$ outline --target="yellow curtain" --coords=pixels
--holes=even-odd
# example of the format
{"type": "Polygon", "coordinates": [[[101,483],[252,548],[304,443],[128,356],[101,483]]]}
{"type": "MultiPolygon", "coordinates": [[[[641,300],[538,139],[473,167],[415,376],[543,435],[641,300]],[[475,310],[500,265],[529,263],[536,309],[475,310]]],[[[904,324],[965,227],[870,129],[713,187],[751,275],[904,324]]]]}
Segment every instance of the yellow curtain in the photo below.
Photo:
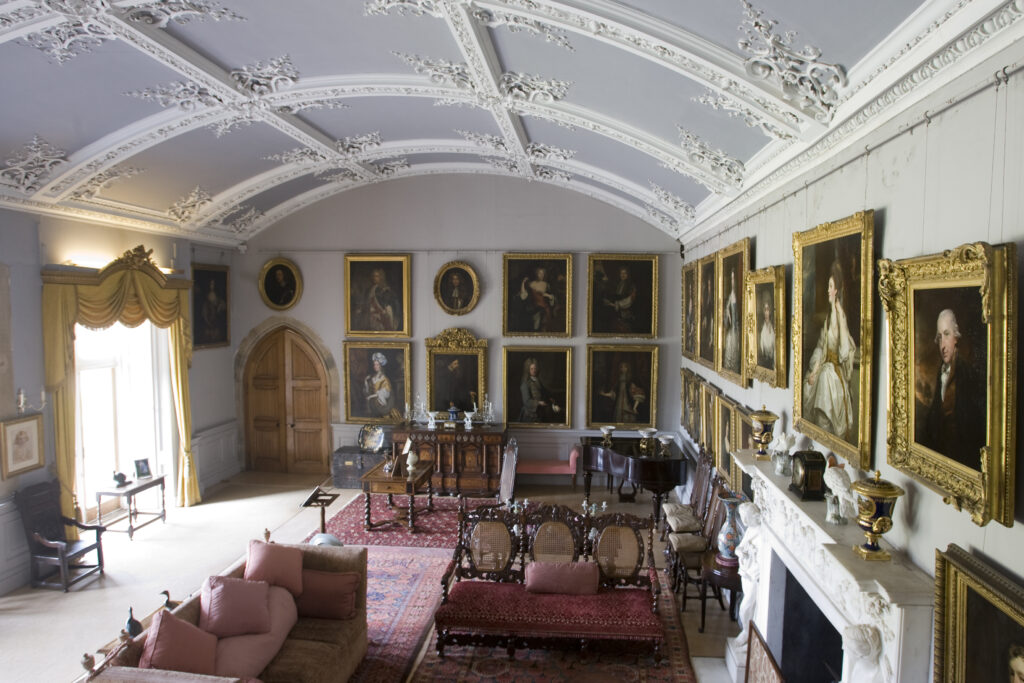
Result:
{"type": "Polygon", "coordinates": [[[161,328],[170,328],[170,361],[180,443],[179,462],[179,505],[190,505],[200,502],[197,474],[191,452],[191,425],[188,372],[192,351],[189,317],[190,282],[182,280],[169,281],[149,259],[149,254],[140,245],[95,275],[68,275],[62,272],[44,273],[43,304],[44,355],[46,370],[46,385],[53,398],[55,439],[58,478],[61,484],[63,513],[70,517],[74,517],[75,447],[75,393],[74,324],[79,323],[97,330],[118,322],[133,328],[146,320],[161,328]]]}

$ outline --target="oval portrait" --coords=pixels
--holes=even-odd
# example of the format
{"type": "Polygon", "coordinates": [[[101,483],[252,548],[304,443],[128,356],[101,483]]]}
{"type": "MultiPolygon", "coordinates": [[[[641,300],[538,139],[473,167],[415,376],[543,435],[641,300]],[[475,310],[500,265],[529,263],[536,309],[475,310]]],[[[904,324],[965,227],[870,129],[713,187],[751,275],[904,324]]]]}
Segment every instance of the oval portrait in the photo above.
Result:
{"type": "Polygon", "coordinates": [[[474,309],[479,299],[480,293],[480,285],[474,269],[467,263],[459,261],[452,261],[442,266],[435,277],[434,288],[435,299],[441,308],[447,313],[453,315],[463,315],[474,309]]]}
{"type": "Polygon", "coordinates": [[[296,304],[302,295],[302,280],[300,271],[291,260],[281,257],[268,260],[261,269],[258,282],[259,292],[264,303],[269,307],[276,310],[287,310],[296,304]]]}

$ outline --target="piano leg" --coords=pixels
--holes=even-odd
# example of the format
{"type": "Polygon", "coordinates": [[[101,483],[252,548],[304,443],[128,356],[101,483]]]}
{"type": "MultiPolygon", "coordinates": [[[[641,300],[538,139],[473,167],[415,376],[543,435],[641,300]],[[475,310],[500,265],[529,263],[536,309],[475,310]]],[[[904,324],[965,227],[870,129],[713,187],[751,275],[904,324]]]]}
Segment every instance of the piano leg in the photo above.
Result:
{"type": "Polygon", "coordinates": [[[654,493],[652,499],[655,529],[657,529],[659,523],[662,506],[662,501],[665,495],[666,494],[660,493],[654,493]]]}
{"type": "Polygon", "coordinates": [[[584,476],[583,474],[584,484],[584,504],[589,506],[589,501],[591,489],[591,484],[593,475],[592,471],[588,470],[584,470],[584,476]]]}
{"type": "Polygon", "coordinates": [[[626,481],[624,478],[620,483],[617,490],[619,502],[635,502],[638,489],[636,485],[631,481],[629,482],[632,490],[631,493],[623,493],[622,488],[626,481]]]}

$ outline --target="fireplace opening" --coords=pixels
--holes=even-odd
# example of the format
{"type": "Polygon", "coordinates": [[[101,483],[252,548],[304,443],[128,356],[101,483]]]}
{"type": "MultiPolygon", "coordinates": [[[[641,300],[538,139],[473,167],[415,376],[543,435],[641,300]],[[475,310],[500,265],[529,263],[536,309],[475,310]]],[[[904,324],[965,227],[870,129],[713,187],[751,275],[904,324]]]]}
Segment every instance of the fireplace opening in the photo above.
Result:
{"type": "Polygon", "coordinates": [[[784,680],[788,683],[836,683],[841,679],[843,654],[841,636],[792,574],[786,569],[784,609],[780,663],[784,680]]]}

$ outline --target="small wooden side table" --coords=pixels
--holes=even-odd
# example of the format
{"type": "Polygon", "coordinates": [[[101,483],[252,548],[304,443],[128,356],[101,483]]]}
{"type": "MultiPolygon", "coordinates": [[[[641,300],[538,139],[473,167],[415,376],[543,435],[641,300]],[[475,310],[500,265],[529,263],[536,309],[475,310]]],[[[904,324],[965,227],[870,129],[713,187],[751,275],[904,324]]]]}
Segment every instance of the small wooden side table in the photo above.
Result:
{"type": "Polygon", "coordinates": [[[735,610],[737,605],[737,597],[742,593],[742,583],[739,574],[739,565],[721,565],[717,560],[717,550],[708,550],[702,557],[702,564],[700,578],[701,623],[698,631],[703,634],[705,626],[705,611],[708,585],[712,586],[715,590],[721,605],[721,589],[727,589],[731,591],[729,610],[731,619],[736,620],[735,610]]]}
{"type": "Polygon", "coordinates": [[[131,541],[135,531],[159,519],[166,522],[165,491],[165,475],[161,475],[141,479],[121,487],[113,487],[96,491],[97,513],[97,524],[102,525],[102,512],[101,501],[103,496],[116,496],[126,498],[128,513],[128,526],[126,530],[109,528],[106,530],[122,533],[127,533],[131,541]],[[139,511],[135,498],[139,493],[156,486],[160,486],[160,511],[139,511]],[[140,515],[147,516],[151,518],[141,523],[136,523],[140,515]]]}
{"type": "Polygon", "coordinates": [[[364,529],[368,531],[384,525],[401,525],[404,521],[411,533],[415,533],[415,516],[417,512],[427,513],[433,511],[433,487],[432,483],[433,463],[427,462],[419,462],[407,476],[399,472],[392,474],[384,471],[385,461],[378,464],[361,477],[361,481],[365,499],[364,529]],[[394,518],[371,522],[371,494],[386,494],[388,507],[397,512],[394,518]],[[406,519],[402,520],[395,507],[393,499],[394,494],[408,495],[408,503],[406,519]],[[418,508],[414,505],[416,492],[426,484],[428,497],[426,506],[418,508]]]}

